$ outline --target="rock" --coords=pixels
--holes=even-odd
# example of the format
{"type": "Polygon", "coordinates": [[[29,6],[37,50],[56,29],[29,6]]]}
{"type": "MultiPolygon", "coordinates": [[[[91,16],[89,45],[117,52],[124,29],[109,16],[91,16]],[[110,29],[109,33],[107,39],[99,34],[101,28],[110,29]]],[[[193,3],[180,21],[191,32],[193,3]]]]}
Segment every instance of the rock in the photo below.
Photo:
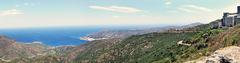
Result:
{"type": "Polygon", "coordinates": [[[190,46],[191,46],[191,44],[183,43],[185,41],[182,40],[180,41],[178,41],[177,44],[179,45],[190,46]]]}
{"type": "Polygon", "coordinates": [[[240,47],[234,46],[229,46],[231,47],[226,47],[216,51],[211,55],[206,57],[203,57],[199,59],[191,61],[185,62],[186,63],[240,63],[240,47]]]}

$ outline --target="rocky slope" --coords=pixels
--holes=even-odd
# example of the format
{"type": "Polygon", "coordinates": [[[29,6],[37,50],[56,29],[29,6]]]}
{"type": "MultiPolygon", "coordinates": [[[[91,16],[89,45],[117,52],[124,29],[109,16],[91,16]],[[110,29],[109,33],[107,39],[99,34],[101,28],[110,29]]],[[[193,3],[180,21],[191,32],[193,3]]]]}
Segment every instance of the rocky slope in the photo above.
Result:
{"type": "Polygon", "coordinates": [[[200,63],[205,62],[207,62],[205,61],[210,62],[221,63],[221,61],[226,60],[231,63],[238,63],[240,59],[239,58],[240,56],[238,56],[239,54],[239,49],[238,49],[240,45],[240,27],[239,25],[231,28],[230,28],[223,32],[211,37],[205,38],[204,44],[205,44],[208,46],[202,49],[205,49],[205,52],[207,56],[210,55],[209,57],[201,58],[195,61],[200,63]],[[228,46],[232,46],[233,47],[228,47],[228,46]],[[214,52],[215,50],[215,54],[214,52]],[[227,48],[224,48],[225,47],[227,48]],[[222,48],[224,49],[221,49],[222,48]],[[221,50],[218,50],[219,49],[221,50]]]}
{"type": "Polygon", "coordinates": [[[239,56],[240,52],[240,47],[236,46],[230,46],[228,47],[222,48],[216,51],[212,54],[210,56],[204,57],[201,58],[196,60],[185,62],[186,63],[239,63],[240,61],[240,54],[239,56]]]}

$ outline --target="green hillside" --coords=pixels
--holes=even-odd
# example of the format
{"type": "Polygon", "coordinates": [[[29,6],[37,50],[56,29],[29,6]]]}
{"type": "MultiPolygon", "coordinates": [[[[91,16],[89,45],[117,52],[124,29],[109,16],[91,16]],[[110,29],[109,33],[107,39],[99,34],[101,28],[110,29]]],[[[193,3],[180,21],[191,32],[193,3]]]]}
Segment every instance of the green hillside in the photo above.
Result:
{"type": "Polygon", "coordinates": [[[101,47],[96,49],[92,49],[92,52],[97,52],[94,54],[84,54],[84,56],[83,57],[81,52],[77,57],[74,62],[83,62],[81,61],[94,63],[95,62],[103,62],[103,63],[107,62],[111,62],[122,63],[122,62],[127,63],[161,63],[180,63],[191,60],[197,59],[203,56],[206,56],[210,54],[216,50],[227,46],[236,45],[240,44],[239,41],[239,36],[240,30],[239,26],[235,26],[234,28],[226,29],[210,29],[208,25],[201,25],[194,28],[198,30],[198,32],[172,33],[153,33],[141,35],[138,35],[132,36],[117,43],[105,49],[105,48],[101,49],[101,47]],[[184,40],[184,43],[191,44],[191,46],[179,45],[178,46],[177,42],[183,40],[184,40]]]}
{"type": "Polygon", "coordinates": [[[236,26],[232,28],[226,29],[211,29],[210,30],[209,25],[201,25],[194,28],[198,32],[182,32],[178,33],[174,32],[156,33],[152,33],[140,35],[136,35],[129,37],[125,39],[111,39],[101,40],[90,42],[74,48],[68,53],[63,53],[67,55],[59,56],[43,56],[32,58],[22,58],[14,60],[12,61],[15,62],[20,62],[18,61],[29,63],[45,63],[42,61],[45,61],[53,63],[63,63],[61,62],[70,63],[123,63],[180,63],[200,58],[201,57],[209,55],[215,51],[221,48],[234,45],[239,46],[240,44],[240,26],[236,26]],[[186,44],[192,44],[190,45],[186,45],[176,44],[180,41],[184,41],[182,42],[186,44]]]}
{"type": "MultiPolygon", "coordinates": [[[[167,62],[172,61],[176,61],[176,58],[172,57],[176,55],[176,54],[180,54],[179,51],[183,51],[183,50],[188,47],[182,47],[177,45],[177,42],[181,40],[185,40],[189,39],[197,33],[192,32],[190,33],[152,33],[148,34],[140,35],[133,36],[123,40],[123,41],[116,43],[118,44],[111,45],[111,47],[107,48],[100,48],[102,47],[94,48],[90,47],[91,50],[84,51],[79,53],[77,58],[74,60],[77,62],[93,62],[91,63],[100,62],[104,62],[102,63],[109,62],[117,62],[122,63],[120,62],[125,62],[130,63],[128,62],[137,63],[135,62],[142,63],[147,63],[155,61],[162,59],[167,62]],[[93,53],[94,52],[96,53],[93,53]]],[[[103,46],[104,45],[100,45],[98,46],[103,46]]],[[[95,45],[97,46],[99,45],[95,45]]]]}

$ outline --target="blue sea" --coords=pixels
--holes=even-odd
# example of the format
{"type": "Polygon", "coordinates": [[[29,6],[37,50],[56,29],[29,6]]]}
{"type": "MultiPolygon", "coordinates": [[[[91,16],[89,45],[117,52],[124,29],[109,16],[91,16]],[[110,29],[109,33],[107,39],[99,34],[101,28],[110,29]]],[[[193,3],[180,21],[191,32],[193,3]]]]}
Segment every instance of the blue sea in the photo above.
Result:
{"type": "MultiPolygon", "coordinates": [[[[141,26],[137,25],[135,26],[129,25],[119,26],[113,25],[115,26],[85,26],[77,27],[79,26],[71,27],[50,27],[34,28],[30,28],[8,29],[0,29],[0,35],[5,36],[9,38],[17,41],[18,42],[26,43],[41,42],[43,44],[51,46],[58,46],[71,45],[78,46],[78,45],[86,43],[88,41],[82,40],[80,40],[80,37],[83,37],[89,35],[89,34],[105,30],[119,30],[134,29],[151,28],[157,26],[155,25],[151,26],[147,25],[146,26],[140,25],[141,26]]],[[[160,27],[162,27],[161,25],[160,27]]]]}
{"type": "Polygon", "coordinates": [[[40,42],[46,45],[52,46],[56,46],[71,45],[77,45],[75,46],[86,43],[88,41],[82,40],[80,40],[80,37],[82,37],[92,33],[100,31],[102,29],[99,27],[53,27],[51,28],[33,28],[17,29],[4,29],[0,30],[0,35],[7,36],[9,38],[16,40],[18,42],[29,43],[36,42],[34,41],[40,42]]]}

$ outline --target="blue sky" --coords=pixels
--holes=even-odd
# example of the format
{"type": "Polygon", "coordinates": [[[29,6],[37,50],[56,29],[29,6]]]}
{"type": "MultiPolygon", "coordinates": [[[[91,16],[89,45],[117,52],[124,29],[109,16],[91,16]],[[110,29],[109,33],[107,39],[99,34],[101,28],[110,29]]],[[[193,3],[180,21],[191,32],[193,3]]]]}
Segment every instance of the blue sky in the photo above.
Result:
{"type": "Polygon", "coordinates": [[[187,24],[197,22],[207,23],[214,20],[221,18],[223,12],[236,12],[236,7],[239,3],[238,0],[0,0],[0,22],[1,28],[8,28],[31,27],[40,27],[63,26],[76,26],[105,25],[159,25],[163,24],[166,25],[172,25],[187,24]]]}

